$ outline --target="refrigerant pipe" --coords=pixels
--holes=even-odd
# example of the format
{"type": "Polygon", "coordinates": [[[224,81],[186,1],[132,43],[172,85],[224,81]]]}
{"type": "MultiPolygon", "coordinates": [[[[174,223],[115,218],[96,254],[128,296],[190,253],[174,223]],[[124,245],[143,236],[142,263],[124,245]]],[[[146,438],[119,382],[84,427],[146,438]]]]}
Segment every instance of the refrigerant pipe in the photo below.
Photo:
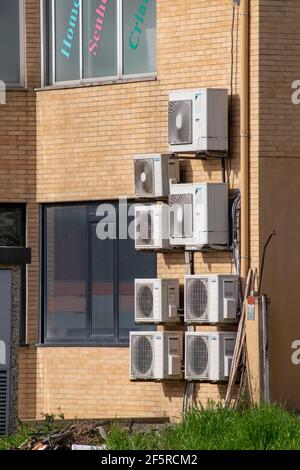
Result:
{"type": "Polygon", "coordinates": [[[240,162],[241,166],[240,171],[241,212],[241,277],[244,284],[249,268],[249,0],[240,0],[240,19],[241,41],[240,48],[241,52],[240,61],[240,145],[240,162]]]}

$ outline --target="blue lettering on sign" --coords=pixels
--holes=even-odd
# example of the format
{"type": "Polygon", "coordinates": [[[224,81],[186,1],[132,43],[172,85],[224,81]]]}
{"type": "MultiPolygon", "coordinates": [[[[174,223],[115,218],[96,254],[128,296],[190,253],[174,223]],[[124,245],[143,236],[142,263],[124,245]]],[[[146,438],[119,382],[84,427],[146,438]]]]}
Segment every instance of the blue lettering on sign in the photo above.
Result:
{"type": "Polygon", "coordinates": [[[63,45],[61,49],[61,53],[67,58],[68,58],[69,60],[72,47],[72,43],[75,35],[75,31],[78,24],[79,9],[80,5],[80,0],[73,0],[73,7],[70,14],[69,22],[66,37],[63,41],[63,45]]]}
{"type": "Polygon", "coordinates": [[[143,29],[144,21],[147,13],[149,1],[152,1],[150,0],[141,0],[136,13],[134,15],[135,20],[136,18],[136,22],[134,27],[131,31],[130,33],[129,40],[130,48],[134,50],[136,50],[139,46],[143,29]]]}

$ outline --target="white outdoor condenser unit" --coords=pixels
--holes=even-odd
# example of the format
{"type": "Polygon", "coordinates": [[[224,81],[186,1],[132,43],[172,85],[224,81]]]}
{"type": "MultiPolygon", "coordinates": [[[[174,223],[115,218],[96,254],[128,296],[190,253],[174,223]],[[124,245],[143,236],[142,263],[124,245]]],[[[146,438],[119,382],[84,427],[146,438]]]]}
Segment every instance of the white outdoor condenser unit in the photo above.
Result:
{"type": "Polygon", "coordinates": [[[179,310],[179,280],[171,279],[135,279],[135,323],[175,323],[179,321],[178,308],[179,310]]]}
{"type": "Polygon", "coordinates": [[[178,379],[182,378],[182,348],[183,341],[182,332],[130,332],[130,374],[131,380],[157,380],[178,379]]]}
{"type": "Polygon", "coordinates": [[[180,181],[179,168],[179,161],[170,158],[170,155],[162,154],[148,154],[146,155],[140,155],[134,156],[135,196],[143,198],[155,198],[166,197],[169,195],[170,187],[170,183],[177,183],[180,181]]]}
{"type": "Polygon", "coordinates": [[[170,230],[170,245],[185,246],[190,249],[200,249],[206,246],[212,246],[214,245],[226,247],[228,244],[228,185],[225,183],[198,183],[194,184],[172,184],[170,189],[169,204],[170,230]]]}
{"type": "Polygon", "coordinates": [[[170,249],[169,232],[169,216],[168,212],[169,208],[166,204],[151,204],[147,205],[137,205],[135,208],[135,248],[138,250],[163,250],[170,249]]]}
{"type": "Polygon", "coordinates": [[[217,89],[203,88],[194,90],[179,90],[170,92],[168,117],[169,123],[169,141],[170,151],[174,153],[220,152],[228,152],[228,93],[226,89],[217,89]]]}
{"type": "Polygon", "coordinates": [[[206,381],[225,381],[229,378],[233,355],[236,337],[236,332],[187,332],[185,338],[185,379],[193,381],[199,380],[206,381]]]}
{"type": "Polygon", "coordinates": [[[227,275],[212,274],[208,275],[185,275],[184,310],[184,318],[186,323],[220,323],[233,322],[237,320],[238,306],[239,282],[238,276],[232,275],[227,275]]]}

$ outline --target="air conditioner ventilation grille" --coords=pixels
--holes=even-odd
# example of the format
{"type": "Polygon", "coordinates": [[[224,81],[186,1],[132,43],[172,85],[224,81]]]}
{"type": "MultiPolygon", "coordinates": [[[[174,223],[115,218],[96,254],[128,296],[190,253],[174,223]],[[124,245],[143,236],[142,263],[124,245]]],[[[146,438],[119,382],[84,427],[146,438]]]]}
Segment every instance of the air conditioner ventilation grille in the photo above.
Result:
{"type": "Polygon", "coordinates": [[[146,318],[148,319],[153,318],[153,285],[148,285],[144,284],[142,285],[137,285],[137,296],[136,300],[137,316],[140,318],[146,318]]]}
{"type": "Polygon", "coordinates": [[[141,196],[146,195],[154,195],[154,170],[153,159],[136,159],[134,163],[135,179],[135,189],[137,194],[141,196]]]}
{"type": "Polygon", "coordinates": [[[188,343],[187,348],[188,348],[187,361],[187,376],[191,378],[195,377],[207,379],[209,378],[209,338],[204,336],[198,336],[194,335],[187,338],[188,343]]]}
{"type": "Polygon", "coordinates": [[[131,352],[132,356],[132,372],[134,376],[145,377],[149,377],[153,376],[153,337],[149,335],[150,336],[146,336],[136,335],[132,340],[132,348],[131,352]]]}
{"type": "Polygon", "coordinates": [[[186,279],[186,320],[208,321],[208,279],[186,279]]]}
{"type": "Polygon", "coordinates": [[[192,194],[172,194],[169,196],[170,218],[170,234],[171,238],[189,238],[193,236],[193,198],[192,194]]]}
{"type": "Polygon", "coordinates": [[[169,101],[169,142],[171,145],[190,144],[192,143],[193,136],[192,127],[192,109],[193,105],[192,100],[182,100],[178,101],[169,101]]]}
{"type": "Polygon", "coordinates": [[[153,212],[150,208],[149,210],[145,210],[137,211],[136,214],[137,221],[136,228],[137,226],[136,235],[136,245],[151,245],[154,243],[153,236],[153,212]]]}

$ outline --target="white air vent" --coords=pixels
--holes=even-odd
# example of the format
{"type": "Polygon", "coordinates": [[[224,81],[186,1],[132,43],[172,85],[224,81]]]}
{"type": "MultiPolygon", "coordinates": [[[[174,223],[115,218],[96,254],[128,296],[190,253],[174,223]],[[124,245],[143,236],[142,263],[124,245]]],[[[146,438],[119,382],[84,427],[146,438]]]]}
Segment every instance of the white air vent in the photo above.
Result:
{"type": "Polygon", "coordinates": [[[179,307],[179,281],[172,279],[135,279],[135,321],[138,323],[174,323],[179,321],[178,311],[179,307]]]}
{"type": "Polygon", "coordinates": [[[130,375],[132,380],[155,380],[178,379],[182,377],[181,363],[182,361],[182,332],[130,332],[130,375]]]}
{"type": "Polygon", "coordinates": [[[169,155],[157,154],[152,155],[142,155],[134,156],[135,189],[136,197],[151,198],[167,197],[169,194],[170,186],[170,182],[175,183],[179,183],[179,161],[177,160],[171,159],[169,155]]]}
{"type": "Polygon", "coordinates": [[[224,183],[200,183],[196,184],[172,184],[170,190],[169,202],[170,232],[170,245],[185,246],[190,249],[200,249],[206,246],[219,246],[224,247],[228,245],[228,185],[224,183]]]}
{"type": "Polygon", "coordinates": [[[169,137],[170,151],[175,153],[186,152],[206,152],[213,151],[226,152],[228,149],[228,92],[224,89],[199,89],[195,90],[181,90],[171,92],[169,98],[169,137]]]}
{"type": "Polygon", "coordinates": [[[238,304],[238,295],[239,283],[238,276],[232,275],[185,275],[185,322],[190,323],[213,323],[232,322],[237,320],[238,304]]]}
{"type": "Polygon", "coordinates": [[[229,377],[236,335],[234,332],[187,332],[185,339],[185,379],[190,380],[225,381],[229,377]]]}
{"type": "Polygon", "coordinates": [[[135,248],[138,249],[148,250],[155,249],[162,250],[170,248],[169,235],[169,225],[168,206],[164,204],[152,204],[154,205],[135,206],[135,248]]]}

